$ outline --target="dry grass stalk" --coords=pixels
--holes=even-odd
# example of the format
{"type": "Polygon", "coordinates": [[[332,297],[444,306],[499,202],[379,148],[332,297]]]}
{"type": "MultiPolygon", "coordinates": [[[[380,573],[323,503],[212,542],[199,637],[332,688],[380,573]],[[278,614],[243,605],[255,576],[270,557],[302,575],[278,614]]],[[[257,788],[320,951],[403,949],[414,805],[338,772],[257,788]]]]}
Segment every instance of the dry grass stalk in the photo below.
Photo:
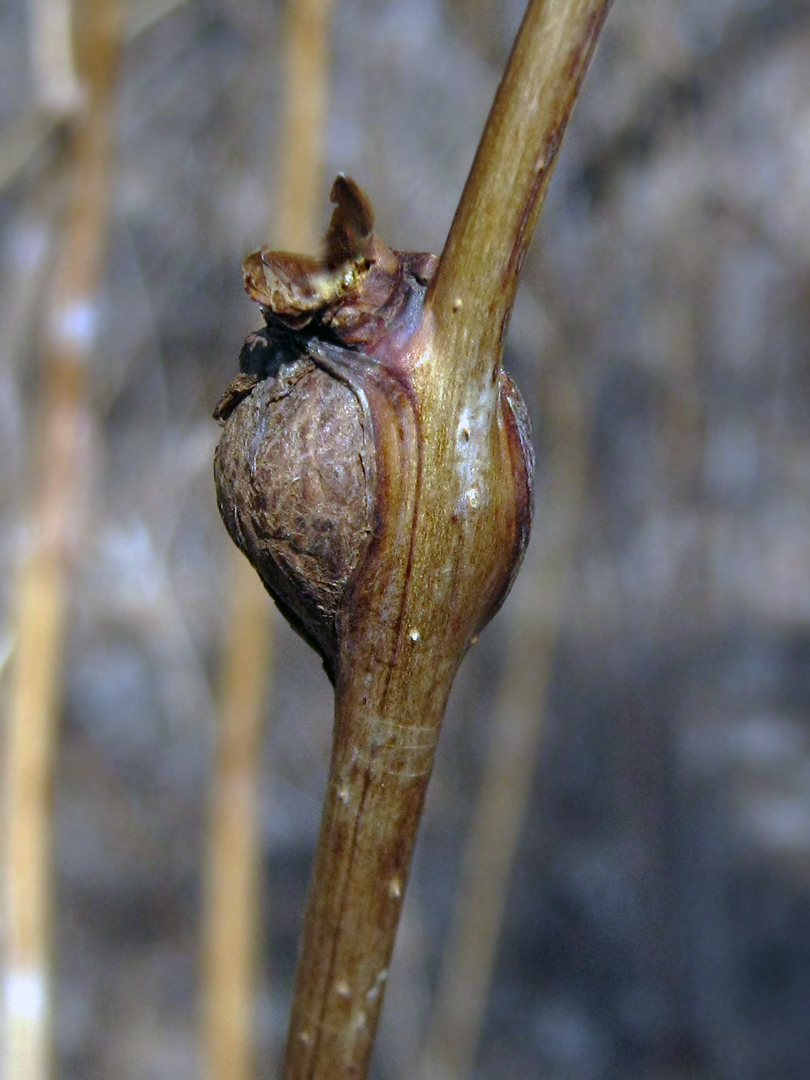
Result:
{"type": "Polygon", "coordinates": [[[41,108],[57,115],[68,115],[75,112],[82,102],[82,86],[73,55],[73,0],[28,0],[30,27],[31,60],[33,72],[35,92],[41,108]]]}
{"type": "Polygon", "coordinates": [[[248,1080],[255,1072],[254,1008],[257,984],[260,854],[259,782],[261,769],[262,724],[272,664],[272,638],[268,599],[247,567],[232,562],[231,571],[231,606],[228,617],[217,734],[217,744],[208,835],[203,934],[203,1074],[210,1080],[248,1080]]]}
{"type": "Polygon", "coordinates": [[[37,111],[33,111],[4,136],[0,145],[0,192],[12,183],[36,153],[59,126],[59,118],[55,113],[48,114],[37,111]]]}
{"type": "Polygon", "coordinates": [[[581,395],[571,375],[559,369],[544,391],[549,462],[540,532],[524,566],[519,593],[511,602],[506,651],[507,665],[501,680],[480,790],[463,859],[461,876],[426,1049],[423,1076],[428,1080],[461,1080],[472,1072],[513,867],[531,793],[537,753],[544,725],[549,684],[586,489],[589,461],[589,428],[581,395]]]}
{"type": "MultiPolygon", "coordinates": [[[[31,0],[32,39],[31,48],[37,93],[34,105],[0,140],[0,193],[11,184],[43,145],[74,114],[83,106],[82,93],[69,47],[73,36],[62,28],[72,26],[72,8],[63,0],[31,0]],[[56,21],[47,22],[51,4],[57,10],[56,21]],[[48,58],[55,49],[61,54],[50,67],[48,58]]],[[[153,0],[153,2],[130,5],[126,11],[121,35],[124,42],[132,42],[189,0],[153,0]]]]}
{"type": "MultiPolygon", "coordinates": [[[[226,624],[217,756],[213,786],[205,891],[203,1006],[204,1073],[208,1080],[247,1080],[255,1074],[254,1009],[258,979],[260,899],[259,890],[261,850],[259,793],[261,774],[262,722],[266,709],[273,654],[273,609],[269,598],[244,557],[234,549],[231,560],[231,603],[226,624]]],[[[285,71],[279,163],[278,191],[267,231],[281,248],[310,250],[315,247],[328,76],[328,42],[331,0],[288,0],[283,50],[285,71]]]]}
{"type": "Polygon", "coordinates": [[[396,362],[398,372],[406,371],[407,403],[394,385],[377,383],[379,367],[360,378],[375,433],[380,506],[372,551],[354,582],[339,622],[335,734],[329,784],[301,945],[284,1074],[286,1080],[339,1080],[366,1076],[411,857],[442,715],[454,674],[472,636],[491,613],[501,587],[514,569],[513,554],[521,530],[517,474],[510,476],[499,392],[502,342],[522,265],[566,123],[608,6],[607,0],[531,2],[501,85],[419,325],[396,362]],[[469,463],[474,482],[469,488],[458,456],[469,463]],[[487,514],[474,512],[482,497],[487,514]]]}
{"type": "Polygon", "coordinates": [[[329,36],[332,0],[289,0],[285,30],[283,38],[284,94],[280,141],[277,159],[278,193],[271,218],[269,231],[274,243],[284,250],[314,251],[318,241],[319,207],[322,189],[323,151],[329,83],[329,36]]]}
{"type": "Polygon", "coordinates": [[[77,30],[79,64],[87,107],[72,129],[70,156],[72,192],[52,286],[45,293],[49,320],[42,375],[43,399],[32,447],[31,504],[16,589],[14,616],[14,648],[4,759],[6,807],[4,817],[4,890],[6,930],[3,994],[4,1030],[2,1053],[5,1080],[43,1080],[51,1074],[51,991],[50,987],[52,896],[51,841],[51,780],[55,755],[70,559],[79,528],[77,513],[83,481],[81,467],[87,427],[86,391],[96,316],[96,295],[102,264],[113,157],[113,94],[118,35],[115,0],[87,0],[77,30]]]}

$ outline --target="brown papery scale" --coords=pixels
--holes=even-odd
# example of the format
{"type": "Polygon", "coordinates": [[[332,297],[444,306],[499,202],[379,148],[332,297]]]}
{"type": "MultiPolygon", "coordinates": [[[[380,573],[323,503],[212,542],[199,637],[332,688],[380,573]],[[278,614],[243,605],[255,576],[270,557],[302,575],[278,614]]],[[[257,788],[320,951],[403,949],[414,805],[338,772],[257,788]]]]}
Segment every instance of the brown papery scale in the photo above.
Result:
{"type": "MultiPolygon", "coordinates": [[[[441,409],[442,401],[422,401],[414,373],[424,358],[410,347],[420,327],[427,288],[438,262],[433,255],[392,251],[373,232],[373,212],[365,193],[348,177],[338,176],[330,194],[335,207],[321,258],[261,250],[249,256],[244,265],[245,290],[261,305],[266,326],[247,338],[240,357],[240,372],[222,396],[214,415],[225,426],[214,460],[219,509],[232,539],[248,558],[289,622],[320,652],[331,680],[338,679],[343,643],[356,623],[369,589],[357,587],[365,568],[373,580],[375,551],[387,530],[406,530],[413,514],[397,504],[412,498],[422,456],[426,409],[441,409]]],[[[501,603],[519,566],[531,525],[533,458],[527,412],[512,380],[499,368],[498,426],[514,501],[513,528],[490,573],[484,571],[482,602],[473,604],[468,624],[460,627],[459,656],[501,603]]],[[[492,439],[472,422],[453,436],[459,444],[460,469],[475,470],[476,438],[492,439]]],[[[439,528],[466,528],[465,507],[451,507],[439,528]]],[[[465,496],[472,511],[487,495],[472,482],[465,496]]],[[[408,536],[398,536],[406,559],[408,536]]]]}

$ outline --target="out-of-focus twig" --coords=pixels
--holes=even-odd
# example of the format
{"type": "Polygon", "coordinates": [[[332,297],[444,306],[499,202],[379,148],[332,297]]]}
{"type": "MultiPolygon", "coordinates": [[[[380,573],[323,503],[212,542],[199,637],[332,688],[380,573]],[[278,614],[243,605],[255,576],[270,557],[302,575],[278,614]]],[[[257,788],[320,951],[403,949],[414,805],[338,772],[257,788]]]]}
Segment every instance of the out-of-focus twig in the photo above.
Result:
{"type": "Polygon", "coordinates": [[[183,6],[189,0],[130,0],[126,7],[126,23],[124,31],[124,38],[128,41],[133,40],[149,30],[154,26],[183,6]]]}
{"type": "Polygon", "coordinates": [[[559,369],[542,396],[548,405],[544,424],[549,436],[549,476],[538,533],[523,570],[521,585],[510,602],[506,652],[507,666],[502,675],[480,790],[462,863],[461,878],[427,1043],[423,1075],[426,1080],[461,1080],[471,1074],[513,867],[529,801],[539,743],[543,730],[555,647],[564,610],[568,579],[586,492],[590,438],[583,400],[572,376],[559,369]]]}
{"type": "MultiPolygon", "coordinates": [[[[34,103],[0,141],[0,191],[12,183],[54,132],[61,129],[82,104],[81,88],[76,76],[72,48],[72,11],[68,0],[31,0],[30,9],[31,35],[30,41],[36,93],[34,103]],[[49,23],[47,17],[53,7],[56,14],[56,20],[49,23]],[[53,54],[55,62],[53,72],[48,68],[48,60],[53,54]]],[[[125,22],[120,35],[124,41],[133,41],[188,0],[155,0],[150,4],[131,1],[123,14],[125,22]]]]}
{"type": "Polygon", "coordinates": [[[278,193],[271,216],[270,231],[274,242],[283,248],[295,251],[314,251],[318,242],[319,200],[322,194],[323,151],[328,85],[329,30],[332,0],[289,0],[284,38],[284,100],[281,130],[279,166],[277,170],[278,193]]]}
{"type": "MultiPolygon", "coordinates": [[[[260,841],[259,822],[260,745],[273,650],[272,607],[269,598],[241,553],[232,551],[231,604],[226,625],[222,692],[208,857],[204,941],[204,1044],[205,1074],[208,1080],[246,1080],[254,1074],[253,1010],[257,981],[260,841]]],[[[328,72],[328,41],[331,0],[289,0],[283,49],[285,79],[277,195],[273,202],[268,231],[276,245],[294,250],[314,250],[316,242],[317,201],[321,188],[322,154],[328,72]]]]}
{"type": "Polygon", "coordinates": [[[0,192],[15,179],[50,136],[57,129],[64,118],[55,114],[35,110],[23,118],[14,129],[4,136],[0,145],[0,192]]]}
{"type": "Polygon", "coordinates": [[[116,0],[86,0],[77,30],[79,68],[87,106],[73,128],[70,163],[72,188],[64,234],[54,270],[42,281],[42,298],[49,320],[42,376],[42,405],[32,441],[31,501],[26,523],[15,597],[13,659],[3,765],[5,794],[3,883],[6,929],[2,1000],[4,1025],[2,1055],[4,1080],[44,1080],[51,1072],[50,992],[51,930],[51,778],[55,748],[70,558],[80,523],[77,514],[83,483],[81,465],[87,430],[86,385],[97,317],[96,299],[107,223],[113,148],[113,94],[118,38],[116,0]]]}
{"type": "Polygon", "coordinates": [[[82,102],[82,86],[73,53],[73,0],[28,0],[31,58],[36,96],[43,109],[58,116],[74,113],[82,102]]]}
{"type": "Polygon", "coordinates": [[[249,566],[231,565],[231,605],[228,613],[217,737],[217,749],[208,840],[204,934],[203,1022],[204,1074],[209,1080],[247,1080],[254,1075],[254,1006],[257,982],[260,846],[259,788],[262,724],[272,662],[272,635],[268,609],[270,601],[254,577],[248,577],[249,566]]]}

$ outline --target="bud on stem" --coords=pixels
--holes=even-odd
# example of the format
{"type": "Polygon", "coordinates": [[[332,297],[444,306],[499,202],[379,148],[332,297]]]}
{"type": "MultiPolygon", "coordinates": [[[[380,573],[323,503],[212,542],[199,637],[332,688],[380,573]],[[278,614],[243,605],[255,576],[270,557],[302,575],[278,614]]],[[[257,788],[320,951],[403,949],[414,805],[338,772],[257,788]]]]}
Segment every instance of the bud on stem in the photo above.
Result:
{"type": "Polygon", "coordinates": [[[267,328],[247,339],[240,373],[216,409],[225,426],[215,462],[220,507],[227,527],[295,627],[319,650],[336,688],[336,727],[330,783],[314,877],[330,886],[312,891],[304,939],[320,943],[302,953],[291,1031],[288,1076],[306,1075],[299,1063],[315,1055],[347,1067],[370,1049],[439,726],[456,669],[471,641],[499,606],[519,565],[530,532],[533,464],[527,414],[515,387],[500,369],[487,386],[459,394],[443,380],[447,371],[433,351],[423,298],[436,261],[431,256],[392,252],[373,234],[371,206],[353,182],[339,176],[331,193],[337,204],[322,260],[259,251],[245,262],[246,286],[266,311],[267,328]],[[333,928],[329,948],[323,948],[322,928],[333,928]]]}
{"type": "Polygon", "coordinates": [[[336,205],[321,259],[260,250],[245,261],[245,288],[264,310],[267,327],[246,341],[239,375],[226,392],[215,413],[226,426],[214,461],[219,502],[226,525],[294,627],[319,651],[336,691],[336,715],[329,783],[301,945],[284,1073],[286,1080],[335,1080],[366,1075],[415,838],[442,716],[456,670],[470,643],[503,601],[522,559],[531,526],[533,458],[527,414],[517,390],[501,368],[501,348],[520,269],[564,128],[608,0],[547,0],[529,7],[439,267],[431,255],[393,252],[374,233],[371,205],[353,181],[338,176],[331,195],[336,205]]]}

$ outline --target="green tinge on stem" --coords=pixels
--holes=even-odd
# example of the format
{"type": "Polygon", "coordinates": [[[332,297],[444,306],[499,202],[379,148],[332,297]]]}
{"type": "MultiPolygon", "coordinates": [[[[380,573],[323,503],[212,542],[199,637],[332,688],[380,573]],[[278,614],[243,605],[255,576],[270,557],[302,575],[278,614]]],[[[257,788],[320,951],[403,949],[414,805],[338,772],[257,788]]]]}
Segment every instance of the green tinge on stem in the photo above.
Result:
{"type": "Polygon", "coordinates": [[[483,383],[500,361],[504,338],[520,274],[568,121],[611,0],[531,0],[501,82],[426,301],[435,319],[437,351],[453,367],[457,386],[471,379],[483,383]]]}

